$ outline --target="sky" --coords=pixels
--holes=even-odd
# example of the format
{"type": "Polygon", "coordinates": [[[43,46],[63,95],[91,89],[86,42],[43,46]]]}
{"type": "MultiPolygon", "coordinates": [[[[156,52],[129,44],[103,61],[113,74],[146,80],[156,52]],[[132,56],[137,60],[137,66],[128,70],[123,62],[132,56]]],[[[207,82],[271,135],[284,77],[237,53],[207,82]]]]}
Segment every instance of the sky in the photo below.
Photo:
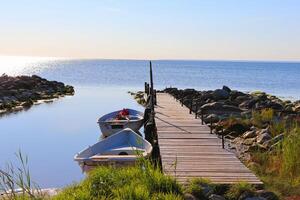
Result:
{"type": "Polygon", "coordinates": [[[300,0],[294,0],[159,0],[11,0],[0,0],[0,55],[9,56],[28,56],[51,57],[84,58],[133,59],[182,59],[205,60],[275,60],[300,61],[300,0]]]}

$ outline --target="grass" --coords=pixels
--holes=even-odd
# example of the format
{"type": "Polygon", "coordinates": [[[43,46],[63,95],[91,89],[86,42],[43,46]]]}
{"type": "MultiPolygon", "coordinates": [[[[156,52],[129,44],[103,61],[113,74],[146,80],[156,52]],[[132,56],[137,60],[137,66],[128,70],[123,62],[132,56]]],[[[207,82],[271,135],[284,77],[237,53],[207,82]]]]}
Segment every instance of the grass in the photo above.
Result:
{"type": "Polygon", "coordinates": [[[240,183],[235,184],[230,187],[230,188],[226,193],[226,198],[230,200],[234,200],[239,199],[240,196],[244,193],[253,194],[254,196],[254,190],[253,186],[248,183],[244,182],[240,182],[240,183]]]}
{"type": "Polygon", "coordinates": [[[106,167],[99,167],[89,173],[86,179],[81,182],[81,183],[73,185],[64,190],[52,199],[58,200],[97,199],[130,199],[134,200],[159,199],[183,199],[182,187],[172,178],[163,174],[160,170],[156,168],[148,161],[145,161],[135,166],[122,168],[106,167]]]}
{"type": "Polygon", "coordinates": [[[18,165],[14,166],[11,162],[7,164],[5,169],[0,169],[0,193],[5,195],[3,195],[5,200],[6,199],[41,199],[46,197],[41,193],[40,187],[36,184],[36,183],[31,180],[31,176],[30,171],[28,165],[28,157],[23,155],[20,150],[16,155],[18,161],[19,161],[18,165]]]}
{"type": "Polygon", "coordinates": [[[285,128],[284,133],[284,138],[282,144],[278,145],[276,149],[271,152],[264,152],[262,153],[256,152],[252,154],[252,160],[259,165],[252,169],[256,172],[266,185],[267,188],[275,192],[281,196],[296,195],[300,195],[300,129],[299,124],[293,123],[289,128],[285,128]]]}
{"type": "Polygon", "coordinates": [[[208,191],[206,190],[214,191],[214,189],[213,185],[210,180],[202,178],[195,178],[191,180],[190,180],[188,185],[185,190],[185,192],[191,194],[197,198],[199,199],[203,199],[203,200],[207,199],[208,194],[207,193],[208,191]]]}

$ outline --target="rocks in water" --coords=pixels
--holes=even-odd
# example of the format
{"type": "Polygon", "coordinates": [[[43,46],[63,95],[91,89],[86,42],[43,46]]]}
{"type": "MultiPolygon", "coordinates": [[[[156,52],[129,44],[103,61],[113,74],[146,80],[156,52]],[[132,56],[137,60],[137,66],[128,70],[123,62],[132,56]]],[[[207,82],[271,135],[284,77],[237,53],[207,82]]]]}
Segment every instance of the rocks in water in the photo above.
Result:
{"type": "Polygon", "coordinates": [[[137,91],[139,92],[134,93],[136,92],[129,92],[134,98],[138,104],[143,105],[141,106],[146,106],[147,101],[146,98],[145,93],[141,91],[137,91]]]}
{"type": "Polygon", "coordinates": [[[36,75],[28,76],[18,76],[14,77],[5,75],[1,75],[0,78],[0,108],[2,114],[11,111],[15,111],[22,110],[22,108],[28,108],[32,106],[36,101],[41,100],[56,98],[66,95],[74,95],[74,89],[73,87],[60,82],[54,81],[49,81],[36,75]]]}

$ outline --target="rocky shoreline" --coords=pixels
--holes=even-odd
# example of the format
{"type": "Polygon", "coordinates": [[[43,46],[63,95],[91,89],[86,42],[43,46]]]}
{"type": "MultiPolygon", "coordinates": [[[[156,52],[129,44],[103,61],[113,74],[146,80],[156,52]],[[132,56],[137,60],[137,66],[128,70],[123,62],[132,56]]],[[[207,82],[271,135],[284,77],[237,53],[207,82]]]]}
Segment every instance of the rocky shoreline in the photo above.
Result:
{"type": "Polygon", "coordinates": [[[284,135],[281,129],[274,126],[280,126],[280,122],[299,121],[300,117],[300,101],[292,102],[288,100],[283,100],[275,96],[258,91],[250,93],[246,93],[235,90],[231,90],[228,86],[223,86],[223,88],[209,91],[198,91],[194,89],[187,89],[167,88],[162,91],[170,94],[180,101],[186,106],[192,109],[193,113],[198,113],[199,116],[203,115],[204,122],[208,124],[212,124],[215,133],[220,134],[221,130],[225,136],[229,149],[234,150],[239,158],[250,165],[255,165],[251,160],[251,152],[258,151],[272,151],[283,139],[284,135]],[[273,124],[269,118],[275,119],[278,123],[273,124]]]}
{"type": "Polygon", "coordinates": [[[14,77],[3,74],[0,78],[0,115],[23,110],[29,109],[33,104],[38,104],[42,101],[49,102],[56,98],[62,97],[66,95],[74,95],[75,92],[73,87],[65,84],[61,82],[47,80],[36,75],[28,76],[18,76],[14,77]]]}

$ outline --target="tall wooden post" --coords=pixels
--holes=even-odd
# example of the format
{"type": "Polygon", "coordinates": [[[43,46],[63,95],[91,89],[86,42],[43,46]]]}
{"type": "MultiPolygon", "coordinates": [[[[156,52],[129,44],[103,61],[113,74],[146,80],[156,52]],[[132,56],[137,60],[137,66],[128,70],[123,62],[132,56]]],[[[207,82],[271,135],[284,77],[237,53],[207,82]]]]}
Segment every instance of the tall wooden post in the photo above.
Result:
{"type": "Polygon", "coordinates": [[[153,94],[154,96],[153,87],[153,78],[152,67],[152,63],[150,60],[150,82],[151,90],[150,88],[151,102],[151,109],[154,113],[154,97],[153,94]]]}

